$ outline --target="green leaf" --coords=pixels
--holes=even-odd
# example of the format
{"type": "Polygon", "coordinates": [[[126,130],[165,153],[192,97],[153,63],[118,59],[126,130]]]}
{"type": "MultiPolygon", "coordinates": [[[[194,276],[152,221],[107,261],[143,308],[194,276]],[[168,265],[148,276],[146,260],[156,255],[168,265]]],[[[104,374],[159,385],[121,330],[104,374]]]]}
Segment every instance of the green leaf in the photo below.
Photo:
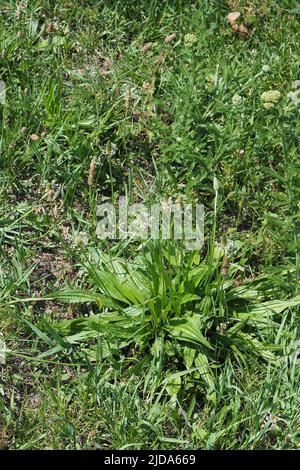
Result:
{"type": "Polygon", "coordinates": [[[74,303],[83,303],[92,302],[105,305],[103,306],[113,306],[114,304],[113,302],[102,294],[91,291],[77,290],[66,290],[62,291],[54,292],[44,297],[44,300],[59,300],[63,302],[74,303]]]}
{"type": "Polygon", "coordinates": [[[170,396],[177,396],[180,391],[181,385],[181,377],[179,376],[175,376],[177,377],[172,377],[172,379],[167,383],[166,388],[166,389],[170,396]]]}
{"type": "Polygon", "coordinates": [[[200,300],[200,297],[197,295],[189,294],[185,294],[187,295],[184,295],[180,302],[180,305],[184,305],[183,304],[197,300],[200,300]]]}
{"type": "Polygon", "coordinates": [[[192,315],[194,316],[184,318],[180,320],[171,320],[168,327],[166,328],[173,337],[180,341],[187,342],[196,346],[204,346],[211,350],[214,349],[208,341],[203,335],[201,331],[202,324],[201,320],[200,315],[192,315]]]}
{"type": "Polygon", "coordinates": [[[204,354],[198,353],[195,359],[195,364],[199,369],[199,373],[201,377],[206,385],[208,396],[209,399],[214,402],[216,401],[216,396],[215,389],[216,385],[215,383],[215,379],[210,366],[206,355],[204,354]]]}

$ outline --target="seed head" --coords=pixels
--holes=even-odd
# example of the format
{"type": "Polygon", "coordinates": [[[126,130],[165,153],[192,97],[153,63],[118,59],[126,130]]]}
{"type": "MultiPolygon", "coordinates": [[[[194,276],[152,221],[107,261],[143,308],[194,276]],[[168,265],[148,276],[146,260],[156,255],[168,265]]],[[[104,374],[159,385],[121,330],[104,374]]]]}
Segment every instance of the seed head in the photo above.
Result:
{"type": "Polygon", "coordinates": [[[95,158],[92,158],[91,162],[90,163],[88,179],[88,186],[91,187],[93,186],[94,180],[94,176],[95,172],[96,162],[95,158]]]}
{"type": "Polygon", "coordinates": [[[176,33],[172,33],[172,34],[166,36],[164,41],[165,43],[169,43],[176,39],[176,33]]]}

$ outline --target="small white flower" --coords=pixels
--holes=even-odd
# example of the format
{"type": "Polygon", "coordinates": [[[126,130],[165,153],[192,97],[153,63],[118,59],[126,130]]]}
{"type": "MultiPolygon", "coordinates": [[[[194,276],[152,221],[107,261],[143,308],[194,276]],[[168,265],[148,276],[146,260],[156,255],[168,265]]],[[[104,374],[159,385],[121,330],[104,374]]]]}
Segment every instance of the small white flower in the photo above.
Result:
{"type": "Polygon", "coordinates": [[[264,73],[268,73],[270,71],[270,67],[267,65],[263,65],[262,70],[264,73]]]}
{"type": "Polygon", "coordinates": [[[236,106],[240,104],[241,104],[241,103],[243,99],[240,95],[236,94],[232,97],[232,103],[236,106]]]}

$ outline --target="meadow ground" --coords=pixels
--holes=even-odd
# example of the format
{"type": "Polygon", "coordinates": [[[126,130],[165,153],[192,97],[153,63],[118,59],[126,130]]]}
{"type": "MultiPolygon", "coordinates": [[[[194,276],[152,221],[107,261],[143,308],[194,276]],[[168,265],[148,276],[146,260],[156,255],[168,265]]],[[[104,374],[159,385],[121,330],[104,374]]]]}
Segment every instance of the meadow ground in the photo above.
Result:
{"type": "Polygon", "coordinates": [[[300,447],[299,226],[299,79],[300,8],[294,0],[94,1],[2,1],[0,7],[0,79],[6,91],[0,95],[1,154],[0,161],[0,305],[1,333],[6,349],[6,363],[0,366],[0,449],[296,449],[300,447]],[[98,205],[127,194],[132,202],[181,201],[205,204],[205,244],[202,250],[186,251],[179,241],[99,240],[96,233],[98,205]],[[236,10],[242,14],[236,19],[227,16],[236,10]]]}

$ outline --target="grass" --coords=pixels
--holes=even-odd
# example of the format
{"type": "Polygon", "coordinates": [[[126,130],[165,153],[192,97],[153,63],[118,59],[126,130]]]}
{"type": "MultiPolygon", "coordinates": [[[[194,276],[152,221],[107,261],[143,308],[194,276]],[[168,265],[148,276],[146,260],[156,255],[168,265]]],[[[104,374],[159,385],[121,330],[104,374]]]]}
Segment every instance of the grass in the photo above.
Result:
{"type": "Polygon", "coordinates": [[[291,0],[237,1],[63,1],[35,0],[2,2],[0,9],[0,78],[6,85],[6,101],[0,105],[1,132],[0,187],[0,328],[8,350],[6,364],[0,367],[0,449],[297,449],[300,444],[299,384],[300,364],[297,356],[299,347],[299,104],[288,93],[296,93],[299,67],[299,9],[291,0]],[[188,252],[177,242],[100,241],[96,236],[97,208],[101,202],[117,199],[127,193],[133,202],[149,203],[170,199],[205,204],[205,245],[201,251],[188,252]],[[240,11],[248,34],[234,34],[225,18],[232,11],[240,11]],[[264,93],[270,90],[279,92],[270,107],[264,93]]]}

